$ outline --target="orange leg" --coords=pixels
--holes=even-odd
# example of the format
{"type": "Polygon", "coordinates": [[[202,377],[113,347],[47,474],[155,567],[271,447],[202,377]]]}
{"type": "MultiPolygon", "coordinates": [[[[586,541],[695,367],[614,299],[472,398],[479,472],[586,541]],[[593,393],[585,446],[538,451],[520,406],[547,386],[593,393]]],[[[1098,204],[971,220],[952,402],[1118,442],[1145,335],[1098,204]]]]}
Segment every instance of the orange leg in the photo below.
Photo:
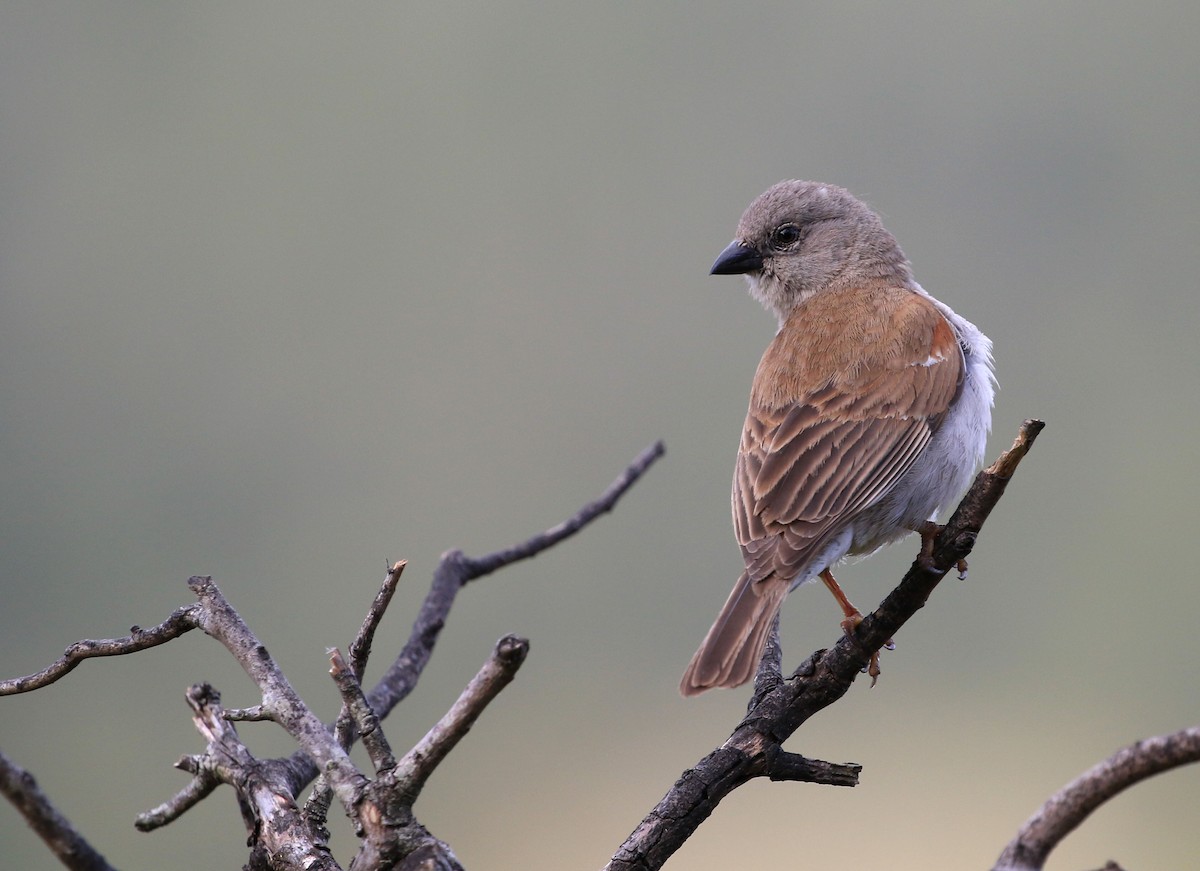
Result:
{"type": "Polygon", "coordinates": [[[827,568],[820,573],[820,577],[843,611],[844,618],[841,625],[847,635],[852,635],[863,618],[861,613],[848,599],[829,569],[827,568]]]}
{"type": "MultiPolygon", "coordinates": [[[[854,631],[863,619],[861,612],[849,601],[829,569],[827,568],[820,573],[820,578],[834,597],[843,611],[844,619],[840,624],[846,636],[854,637],[854,631]]],[[[870,676],[874,686],[881,672],[879,661],[879,654],[876,650],[871,656],[867,671],[870,676]]],[[[894,644],[890,639],[886,645],[889,649],[894,649],[894,644]]]]}

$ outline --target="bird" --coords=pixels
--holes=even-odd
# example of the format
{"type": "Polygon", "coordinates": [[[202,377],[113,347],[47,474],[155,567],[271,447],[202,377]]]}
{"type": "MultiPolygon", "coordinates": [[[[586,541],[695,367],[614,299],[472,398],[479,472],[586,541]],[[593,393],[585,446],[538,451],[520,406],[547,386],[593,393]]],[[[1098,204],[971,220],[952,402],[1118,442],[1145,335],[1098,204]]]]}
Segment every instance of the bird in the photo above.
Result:
{"type": "MultiPolygon", "coordinates": [[[[914,531],[921,534],[926,559],[932,546],[938,510],[965,489],[983,460],[996,385],[990,340],[974,325],[925,291],[915,280],[908,258],[874,211],[841,186],[812,181],[784,180],[762,193],[744,210],[733,241],[716,258],[711,275],[744,275],[751,295],[778,319],[778,329],[756,369],[736,460],[731,501],[735,533],[745,568],[681,678],[680,693],[691,697],[714,687],[739,687],[755,674],[774,621],[788,592],[820,577],[841,605],[848,635],[862,618],[835,581],[830,569],[847,557],[866,556],[914,531]]],[[[879,675],[877,653],[870,663],[872,682],[879,675]]]]}

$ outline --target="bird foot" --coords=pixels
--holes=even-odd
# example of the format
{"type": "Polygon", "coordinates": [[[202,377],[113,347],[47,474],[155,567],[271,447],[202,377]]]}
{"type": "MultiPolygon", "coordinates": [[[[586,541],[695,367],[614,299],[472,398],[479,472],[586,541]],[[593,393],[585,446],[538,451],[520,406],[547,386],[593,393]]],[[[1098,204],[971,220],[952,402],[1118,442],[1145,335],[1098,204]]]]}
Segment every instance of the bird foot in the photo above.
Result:
{"type": "MultiPolygon", "coordinates": [[[[838,602],[843,611],[844,617],[840,625],[845,635],[858,644],[856,633],[857,628],[864,618],[860,611],[849,601],[828,568],[819,573],[822,580],[838,602]]],[[[871,677],[871,686],[875,685],[881,672],[878,651],[874,651],[870,655],[868,666],[864,669],[871,677]]],[[[883,646],[890,650],[895,648],[895,644],[890,638],[883,646]]]]}
{"type": "MultiPolygon", "coordinates": [[[[925,570],[932,573],[936,573],[940,571],[935,564],[933,558],[933,550],[937,537],[945,527],[932,521],[925,521],[913,530],[920,535],[922,544],[917,560],[918,564],[925,570]]],[[[954,564],[960,580],[966,580],[968,572],[968,565],[966,559],[960,559],[954,564]]]]}
{"type": "MultiPolygon", "coordinates": [[[[847,613],[840,625],[845,635],[857,644],[856,628],[863,622],[863,615],[855,608],[852,613],[847,613]]],[[[875,686],[881,673],[879,650],[870,653],[869,663],[861,670],[871,676],[871,687],[875,686]]],[[[886,650],[895,650],[895,643],[893,639],[888,639],[883,646],[886,650]]]]}
{"type": "MultiPolygon", "coordinates": [[[[934,572],[938,571],[933,561],[933,550],[937,537],[945,527],[932,521],[925,521],[914,530],[920,535],[922,544],[918,559],[919,564],[927,571],[934,572]]],[[[967,579],[968,566],[965,559],[959,559],[955,565],[959,580],[967,579]]]]}
{"type": "Polygon", "coordinates": [[[921,538],[921,548],[917,560],[920,565],[927,571],[932,572],[936,571],[933,560],[933,549],[937,536],[943,527],[932,521],[927,520],[917,526],[915,530],[921,538]]]}

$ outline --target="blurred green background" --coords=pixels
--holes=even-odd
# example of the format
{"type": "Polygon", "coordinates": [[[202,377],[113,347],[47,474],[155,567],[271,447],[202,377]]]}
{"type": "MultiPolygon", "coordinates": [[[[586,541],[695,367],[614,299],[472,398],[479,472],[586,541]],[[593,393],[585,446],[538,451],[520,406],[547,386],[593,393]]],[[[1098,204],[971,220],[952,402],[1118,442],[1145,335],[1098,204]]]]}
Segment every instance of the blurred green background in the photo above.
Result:
{"type": "MultiPolygon", "coordinates": [[[[863,684],[793,737],[790,750],[866,766],[856,790],[753,782],[724,803],[669,867],[987,868],[1018,826],[1053,790],[1124,743],[1198,722],[1194,534],[1197,386],[1200,9],[1195,3],[506,3],[6,3],[0,13],[0,573],[0,669],[6,677],[42,668],[75,638],[120,635],[189,601],[185,578],[211,573],[321,715],[337,710],[324,649],[350,640],[391,559],[411,564],[377,644],[375,675],[403,638],[440,552],[455,546],[481,555],[554,524],[599,492],[645,444],[664,437],[669,454],[610,516],[554,551],[467,588],[418,691],[386,724],[394,745],[407,748],[446,708],[504,632],[532,638],[528,664],[430,783],[417,812],[471,869],[598,868],[681,772],[727,736],[748,696],[743,690],[681,700],[676,681],[739,570],[727,498],[749,380],[775,325],[735,280],[706,274],[751,198],[782,177],[842,183],[876,207],[914,262],[919,281],[994,338],[1000,383],[990,457],[1008,445],[1023,417],[1045,417],[1049,426],[980,540],[967,583],[947,582],[899,636],[875,690],[863,684]]],[[[28,768],[109,860],[126,869],[240,867],[243,832],[227,789],[163,832],[136,834],[131,820],[187,782],[171,763],[202,748],[182,700],[188,683],[211,679],[231,706],[256,702],[251,685],[217,645],[198,634],[138,656],[89,662],[51,689],[0,701],[0,747],[28,768]]],[[[1049,867],[1191,868],[1200,852],[1194,821],[1200,774],[1189,769],[1156,779],[1104,808],[1059,850],[1049,867]]],[[[784,609],[787,662],[837,640],[838,610],[822,589],[804,588],[784,609]]],[[[857,604],[874,606],[915,555],[915,541],[842,572],[857,604]]],[[[3,868],[59,867],[7,804],[0,811],[3,868]]],[[[292,747],[271,725],[246,723],[241,734],[263,756],[292,747]]]]}

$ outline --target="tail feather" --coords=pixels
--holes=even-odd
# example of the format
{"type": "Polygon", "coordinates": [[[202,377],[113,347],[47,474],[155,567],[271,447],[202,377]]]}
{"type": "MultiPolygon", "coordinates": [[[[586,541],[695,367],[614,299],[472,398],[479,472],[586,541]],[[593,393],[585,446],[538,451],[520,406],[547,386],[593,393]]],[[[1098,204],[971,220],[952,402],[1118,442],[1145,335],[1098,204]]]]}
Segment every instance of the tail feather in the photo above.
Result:
{"type": "Polygon", "coordinates": [[[680,685],[681,695],[692,696],[714,687],[737,687],[753,677],[765,647],[770,627],[789,589],[789,584],[774,577],[755,583],[743,572],[717,618],[686,669],[680,685]]]}

